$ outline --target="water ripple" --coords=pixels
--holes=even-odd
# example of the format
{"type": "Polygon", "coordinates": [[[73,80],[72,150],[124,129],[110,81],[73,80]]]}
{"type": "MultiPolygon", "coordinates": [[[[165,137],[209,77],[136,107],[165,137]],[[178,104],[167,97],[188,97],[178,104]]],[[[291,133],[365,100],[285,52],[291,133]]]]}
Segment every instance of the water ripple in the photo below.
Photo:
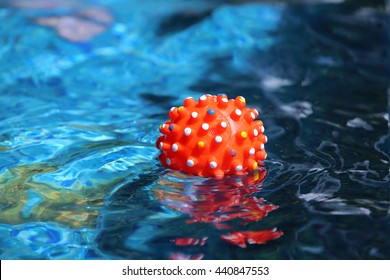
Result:
{"type": "Polygon", "coordinates": [[[305,5],[245,3],[223,4],[210,1],[110,1],[104,5],[95,1],[85,3],[58,1],[52,6],[46,1],[18,1],[1,4],[0,15],[0,58],[0,253],[1,259],[268,259],[387,259],[390,251],[389,126],[386,65],[387,58],[385,16],[376,3],[361,8],[349,1],[336,4],[305,5]],[[179,105],[186,96],[198,97],[205,92],[245,96],[249,106],[259,109],[269,141],[266,146],[268,155],[264,169],[246,176],[230,177],[220,180],[192,177],[163,169],[157,159],[158,151],[155,147],[159,124],[165,121],[167,108],[179,105]],[[111,22],[89,41],[76,42],[60,32],[63,16],[71,17],[88,30],[95,22],[88,17],[98,12],[111,22]],[[57,25],[47,26],[47,17],[51,17],[57,25]]]}

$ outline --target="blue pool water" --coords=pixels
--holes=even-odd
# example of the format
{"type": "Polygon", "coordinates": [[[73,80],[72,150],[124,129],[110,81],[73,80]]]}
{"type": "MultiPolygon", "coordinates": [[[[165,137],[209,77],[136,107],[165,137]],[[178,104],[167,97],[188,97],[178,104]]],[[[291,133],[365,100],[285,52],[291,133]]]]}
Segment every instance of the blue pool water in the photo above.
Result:
{"type": "Polygon", "coordinates": [[[274,4],[251,1],[152,0],[135,1],[18,1],[0,1],[0,259],[390,259],[389,99],[387,93],[388,63],[387,16],[383,1],[310,1],[300,4],[280,1],[274,4]],[[155,147],[159,125],[165,121],[170,107],[180,105],[185,97],[221,93],[245,96],[248,106],[259,109],[269,141],[266,146],[268,157],[260,173],[220,181],[187,176],[162,168],[157,159],[158,151],[155,147]],[[240,244],[227,240],[244,232],[257,232],[262,244],[240,244]]]}

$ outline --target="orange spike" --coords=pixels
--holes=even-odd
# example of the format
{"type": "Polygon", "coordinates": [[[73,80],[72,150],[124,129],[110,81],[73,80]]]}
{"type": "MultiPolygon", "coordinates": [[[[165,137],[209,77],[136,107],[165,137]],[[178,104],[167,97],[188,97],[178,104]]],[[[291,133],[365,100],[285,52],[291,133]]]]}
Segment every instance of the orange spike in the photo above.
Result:
{"type": "Polygon", "coordinates": [[[195,99],[192,97],[187,97],[184,101],[183,103],[184,107],[190,107],[195,105],[196,103],[195,99]]]}
{"type": "Polygon", "coordinates": [[[244,97],[241,96],[237,96],[235,99],[235,103],[236,107],[242,110],[246,105],[246,101],[244,97]]]}
{"type": "Polygon", "coordinates": [[[238,121],[240,118],[242,114],[242,111],[240,109],[236,108],[235,111],[234,109],[230,115],[233,120],[238,121]]]}
{"type": "Polygon", "coordinates": [[[252,123],[253,122],[255,118],[253,112],[247,111],[244,113],[244,118],[248,123],[252,123]]]}
{"type": "Polygon", "coordinates": [[[255,155],[256,159],[256,160],[261,161],[262,161],[266,159],[267,155],[265,151],[266,150],[259,150],[261,151],[257,151],[255,155]]]}
{"type": "Polygon", "coordinates": [[[198,106],[200,107],[204,107],[208,105],[209,105],[210,101],[208,96],[204,95],[200,97],[198,101],[198,106]]]}
{"type": "Polygon", "coordinates": [[[217,97],[218,103],[218,107],[221,108],[227,108],[229,103],[228,100],[227,96],[226,95],[222,95],[217,97]]]}
{"type": "Polygon", "coordinates": [[[187,110],[186,108],[182,106],[178,108],[177,111],[180,118],[184,118],[188,116],[189,114],[188,108],[187,110]]]}
{"type": "Polygon", "coordinates": [[[177,111],[177,108],[176,107],[172,107],[169,112],[168,115],[170,119],[174,121],[179,115],[177,111]]]}

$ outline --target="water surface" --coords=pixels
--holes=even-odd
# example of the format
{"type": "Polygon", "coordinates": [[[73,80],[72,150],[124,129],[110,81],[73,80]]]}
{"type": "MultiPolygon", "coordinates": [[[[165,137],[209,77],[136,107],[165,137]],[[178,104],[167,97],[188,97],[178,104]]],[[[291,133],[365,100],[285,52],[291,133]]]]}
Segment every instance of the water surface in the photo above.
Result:
{"type": "Polygon", "coordinates": [[[96,1],[0,1],[0,204],[0,259],[390,259],[389,105],[387,91],[388,65],[387,16],[383,1],[320,1],[316,4],[250,1],[111,1],[96,1]],[[188,176],[162,168],[157,159],[158,151],[155,147],[159,125],[165,121],[170,107],[180,105],[185,97],[222,92],[232,97],[244,95],[248,105],[259,110],[269,141],[266,146],[268,157],[260,171],[241,177],[229,177],[222,181],[188,176]]]}

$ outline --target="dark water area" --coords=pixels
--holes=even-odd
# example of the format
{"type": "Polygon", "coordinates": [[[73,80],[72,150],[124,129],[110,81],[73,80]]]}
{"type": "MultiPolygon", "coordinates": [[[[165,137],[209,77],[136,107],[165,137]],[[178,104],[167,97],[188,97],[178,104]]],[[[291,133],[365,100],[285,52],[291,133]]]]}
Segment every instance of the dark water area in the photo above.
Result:
{"type": "Polygon", "coordinates": [[[388,69],[388,12],[385,1],[141,1],[17,1],[0,1],[0,189],[0,259],[390,259],[390,158],[388,69]],[[167,113],[172,106],[180,106],[187,96],[198,98],[205,93],[226,93],[229,97],[244,96],[248,106],[259,110],[268,140],[265,148],[268,155],[262,168],[247,175],[227,177],[221,180],[191,176],[163,168],[159,162],[155,141],[160,134],[159,125],[168,119],[167,113]]]}

